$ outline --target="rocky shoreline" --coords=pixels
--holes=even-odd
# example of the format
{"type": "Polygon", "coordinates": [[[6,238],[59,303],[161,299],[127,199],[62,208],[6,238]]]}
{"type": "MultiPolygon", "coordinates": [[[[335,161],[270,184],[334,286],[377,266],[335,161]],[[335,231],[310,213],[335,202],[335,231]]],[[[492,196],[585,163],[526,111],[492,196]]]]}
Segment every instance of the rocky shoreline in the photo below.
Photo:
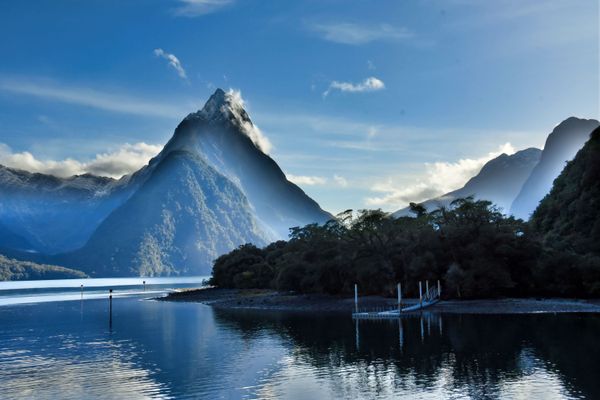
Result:
{"type": "MultiPolygon", "coordinates": [[[[165,301],[196,302],[211,306],[215,308],[310,312],[344,312],[351,313],[354,308],[354,299],[349,297],[342,297],[320,294],[298,294],[291,292],[278,292],[270,290],[252,289],[224,289],[208,287],[210,288],[191,289],[173,292],[156,300],[165,301]]],[[[467,300],[453,300],[443,301],[427,309],[428,312],[471,314],[515,314],[538,313],[600,313],[600,300],[562,299],[509,298],[505,299],[467,300]]],[[[371,311],[381,309],[390,309],[396,306],[396,299],[377,296],[364,296],[359,298],[359,310],[364,311],[371,311]]],[[[409,299],[404,301],[405,305],[415,304],[417,299],[409,299]]]]}

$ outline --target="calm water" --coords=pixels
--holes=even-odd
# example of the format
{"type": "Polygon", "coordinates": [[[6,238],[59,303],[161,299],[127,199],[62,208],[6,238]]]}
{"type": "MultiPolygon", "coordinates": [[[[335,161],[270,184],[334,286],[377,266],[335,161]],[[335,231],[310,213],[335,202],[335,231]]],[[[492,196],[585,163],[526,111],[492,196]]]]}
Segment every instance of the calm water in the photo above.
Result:
{"type": "MultiPolygon", "coordinates": [[[[46,293],[41,287],[0,292],[0,335],[0,399],[24,398],[47,399],[64,398],[191,398],[214,399],[224,398],[353,399],[422,398],[525,399],[600,398],[600,317],[587,315],[473,316],[467,315],[428,315],[396,321],[354,323],[349,316],[332,314],[317,316],[289,313],[233,311],[220,311],[198,304],[149,301],[134,281],[118,287],[129,295],[113,299],[113,326],[109,329],[106,287],[96,287],[98,298],[81,299],[30,303],[30,299],[78,295],[79,284],[69,289],[55,288],[46,293]],[[28,297],[29,301],[10,305],[7,297],[28,297]]],[[[146,289],[159,292],[168,288],[194,285],[189,282],[163,283],[146,289]]]]}

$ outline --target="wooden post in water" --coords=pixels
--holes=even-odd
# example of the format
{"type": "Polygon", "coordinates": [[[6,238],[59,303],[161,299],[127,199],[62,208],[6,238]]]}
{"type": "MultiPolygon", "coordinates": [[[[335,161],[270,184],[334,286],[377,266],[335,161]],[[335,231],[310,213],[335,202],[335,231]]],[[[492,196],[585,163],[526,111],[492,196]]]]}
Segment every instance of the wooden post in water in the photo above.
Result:
{"type": "Polygon", "coordinates": [[[112,294],[113,290],[111,289],[109,289],[109,326],[112,330],[112,294]]]}
{"type": "Polygon", "coordinates": [[[83,284],[80,285],[81,293],[81,299],[83,299],[83,284]]]}
{"type": "Polygon", "coordinates": [[[398,283],[397,286],[398,305],[398,311],[401,312],[402,310],[402,290],[401,283],[398,283]]]}
{"type": "Polygon", "coordinates": [[[425,291],[426,300],[430,300],[429,297],[429,284],[427,279],[426,281],[426,293],[425,291]]]}
{"type": "Polygon", "coordinates": [[[442,299],[441,298],[441,285],[440,280],[437,281],[438,293],[438,298],[442,299]]]}
{"type": "Polygon", "coordinates": [[[355,284],[354,287],[354,298],[355,308],[355,312],[358,313],[358,291],[357,284],[355,284]]]}
{"type": "Polygon", "coordinates": [[[143,290],[145,293],[146,289],[146,282],[144,279],[143,284],[143,290]]]}
{"type": "Polygon", "coordinates": [[[423,282],[419,281],[419,302],[421,309],[422,307],[422,283],[423,282]]]}

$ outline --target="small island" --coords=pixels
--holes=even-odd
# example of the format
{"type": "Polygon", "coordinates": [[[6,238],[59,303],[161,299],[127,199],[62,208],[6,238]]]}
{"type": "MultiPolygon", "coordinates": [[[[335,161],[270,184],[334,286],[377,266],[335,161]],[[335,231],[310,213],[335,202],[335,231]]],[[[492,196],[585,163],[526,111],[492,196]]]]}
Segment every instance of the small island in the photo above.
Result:
{"type": "Polygon", "coordinates": [[[591,138],[555,181],[552,191],[543,199],[528,222],[504,214],[489,201],[462,197],[429,212],[423,205],[410,203],[411,216],[395,216],[376,210],[345,211],[323,225],[315,224],[291,228],[289,240],[275,242],[261,248],[249,243],[219,257],[214,264],[210,283],[214,288],[170,294],[165,300],[196,301],[219,307],[323,311],[337,310],[352,311],[354,285],[359,287],[361,308],[394,308],[397,283],[402,284],[405,296],[419,298],[419,282],[440,281],[444,289],[441,302],[430,310],[469,313],[574,312],[599,312],[599,303],[597,299],[600,292],[600,229],[600,211],[590,199],[600,198],[600,172],[597,161],[600,157],[600,127],[591,133],[591,138]]]}

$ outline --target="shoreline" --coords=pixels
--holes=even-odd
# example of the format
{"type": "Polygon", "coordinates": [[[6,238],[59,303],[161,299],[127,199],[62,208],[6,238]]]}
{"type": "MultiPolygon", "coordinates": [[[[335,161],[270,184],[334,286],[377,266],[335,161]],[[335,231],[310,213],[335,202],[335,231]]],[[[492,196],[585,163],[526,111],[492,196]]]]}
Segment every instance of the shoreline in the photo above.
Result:
{"type": "MultiPolygon", "coordinates": [[[[174,292],[156,299],[162,301],[189,302],[195,302],[221,309],[236,309],[270,311],[311,312],[340,312],[351,313],[354,309],[354,298],[319,294],[298,294],[290,292],[285,293],[264,289],[225,289],[208,287],[210,288],[191,289],[174,292]]],[[[522,314],[545,313],[600,313],[600,300],[549,298],[504,298],[498,299],[464,300],[445,300],[425,309],[423,312],[458,314],[522,314]]],[[[359,300],[359,311],[370,311],[395,308],[397,299],[378,296],[361,296],[359,300]]],[[[405,299],[402,304],[407,305],[416,304],[419,299],[405,299]]]]}

